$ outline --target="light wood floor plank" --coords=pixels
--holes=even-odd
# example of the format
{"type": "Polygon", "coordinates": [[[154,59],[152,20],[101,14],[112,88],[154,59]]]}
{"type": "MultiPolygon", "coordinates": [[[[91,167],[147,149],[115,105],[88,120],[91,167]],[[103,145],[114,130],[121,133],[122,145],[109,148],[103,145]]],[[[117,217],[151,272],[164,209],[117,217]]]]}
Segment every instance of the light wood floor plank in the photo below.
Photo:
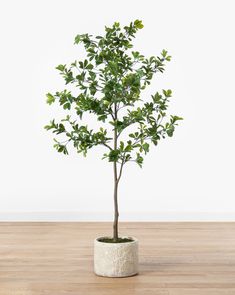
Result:
{"type": "Polygon", "coordinates": [[[110,223],[66,222],[61,223],[49,222],[1,222],[0,227],[0,295],[118,295],[203,295],[235,295],[235,223],[231,222],[225,223],[204,222],[158,223],[151,222],[131,223],[121,223],[120,230],[123,235],[137,236],[140,242],[140,272],[138,276],[120,279],[96,277],[93,273],[93,239],[98,236],[102,236],[111,234],[112,227],[110,223]]]}

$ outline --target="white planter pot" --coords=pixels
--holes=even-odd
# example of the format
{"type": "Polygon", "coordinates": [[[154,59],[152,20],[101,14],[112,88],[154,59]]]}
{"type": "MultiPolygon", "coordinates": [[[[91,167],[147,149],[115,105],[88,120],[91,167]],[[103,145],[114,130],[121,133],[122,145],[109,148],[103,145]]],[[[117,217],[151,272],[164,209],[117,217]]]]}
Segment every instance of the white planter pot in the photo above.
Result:
{"type": "Polygon", "coordinates": [[[136,275],[138,272],[138,241],[136,238],[132,238],[131,237],[132,241],[123,243],[110,243],[100,242],[99,239],[95,239],[94,244],[94,268],[95,274],[100,276],[113,277],[126,277],[136,275]]]}

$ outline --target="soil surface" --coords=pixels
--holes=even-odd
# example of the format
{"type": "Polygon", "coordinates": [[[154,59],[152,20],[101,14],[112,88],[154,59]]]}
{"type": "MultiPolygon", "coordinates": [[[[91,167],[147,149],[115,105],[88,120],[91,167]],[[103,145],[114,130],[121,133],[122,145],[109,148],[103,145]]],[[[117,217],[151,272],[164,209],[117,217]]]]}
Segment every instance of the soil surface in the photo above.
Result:
{"type": "Polygon", "coordinates": [[[133,239],[129,238],[118,238],[118,240],[114,240],[113,238],[107,237],[102,237],[98,239],[99,242],[110,243],[122,243],[133,242],[133,239]]]}

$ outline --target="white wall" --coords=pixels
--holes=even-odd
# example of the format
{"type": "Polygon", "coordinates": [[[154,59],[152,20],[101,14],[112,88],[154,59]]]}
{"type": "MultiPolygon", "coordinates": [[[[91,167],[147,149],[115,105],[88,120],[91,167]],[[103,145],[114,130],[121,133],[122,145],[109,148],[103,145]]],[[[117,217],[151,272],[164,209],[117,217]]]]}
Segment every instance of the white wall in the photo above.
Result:
{"type": "Polygon", "coordinates": [[[170,111],[185,118],[172,139],[161,142],[157,148],[153,148],[146,159],[142,170],[133,164],[125,170],[120,189],[121,220],[235,220],[235,193],[234,178],[235,156],[234,109],[235,105],[234,92],[235,47],[234,36],[235,19],[234,14],[234,1],[186,1],[123,1],[61,1],[55,0],[45,1],[9,0],[0,2],[0,72],[1,94],[0,117],[1,140],[0,155],[0,220],[47,219],[68,219],[93,220],[110,219],[112,215],[112,165],[100,160],[103,150],[99,149],[91,150],[86,159],[72,152],[69,157],[56,153],[52,146],[52,136],[44,131],[43,127],[50,119],[62,115],[56,107],[49,107],[45,102],[45,92],[63,89],[63,82],[54,67],[60,63],[72,62],[81,55],[81,47],[72,45],[76,33],[102,34],[104,26],[119,21],[124,25],[137,18],[143,20],[145,28],[138,33],[134,48],[146,55],[156,55],[165,47],[174,57],[163,76],[157,76],[153,83],[151,90],[170,88],[175,92],[170,111]]]}

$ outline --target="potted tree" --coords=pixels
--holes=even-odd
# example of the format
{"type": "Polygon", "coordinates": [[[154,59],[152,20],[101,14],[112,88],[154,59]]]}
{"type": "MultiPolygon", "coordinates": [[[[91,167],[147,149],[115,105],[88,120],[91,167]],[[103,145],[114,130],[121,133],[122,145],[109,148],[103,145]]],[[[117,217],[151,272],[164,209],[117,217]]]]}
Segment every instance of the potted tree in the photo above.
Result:
{"type": "Polygon", "coordinates": [[[88,150],[99,145],[103,146],[107,151],[103,154],[103,159],[108,160],[113,165],[114,185],[114,193],[113,198],[114,206],[113,237],[100,237],[95,240],[94,251],[94,268],[97,275],[112,277],[123,277],[138,274],[138,240],[133,237],[120,237],[118,230],[118,220],[119,216],[118,205],[118,188],[124,167],[127,163],[134,162],[142,167],[144,157],[149,151],[150,143],[156,146],[161,139],[173,135],[177,122],[183,119],[177,116],[167,116],[166,112],[169,100],[172,94],[171,90],[165,90],[157,92],[148,99],[140,97],[141,93],[150,83],[155,73],[164,71],[165,65],[171,58],[166,50],[161,51],[160,56],[145,57],[137,51],[132,50],[132,41],[137,31],[143,28],[141,20],[136,20],[127,26],[121,28],[119,23],[115,22],[112,27],[105,27],[105,35],[94,37],[88,34],[76,35],[74,44],[83,44],[87,55],[86,59],[73,62],[69,65],[60,64],[56,68],[65,80],[65,85],[70,84],[75,86],[73,91],[68,89],[51,94],[47,93],[47,103],[51,104],[57,101],[62,108],[67,112],[66,117],[58,122],[54,119],[44,128],[51,131],[57,135],[54,146],[58,152],[68,154],[67,144],[71,143],[78,152],[86,156],[88,150]],[[94,115],[99,123],[96,131],[88,127],[88,124],[82,124],[78,121],[84,120],[85,113],[94,115]]]}

